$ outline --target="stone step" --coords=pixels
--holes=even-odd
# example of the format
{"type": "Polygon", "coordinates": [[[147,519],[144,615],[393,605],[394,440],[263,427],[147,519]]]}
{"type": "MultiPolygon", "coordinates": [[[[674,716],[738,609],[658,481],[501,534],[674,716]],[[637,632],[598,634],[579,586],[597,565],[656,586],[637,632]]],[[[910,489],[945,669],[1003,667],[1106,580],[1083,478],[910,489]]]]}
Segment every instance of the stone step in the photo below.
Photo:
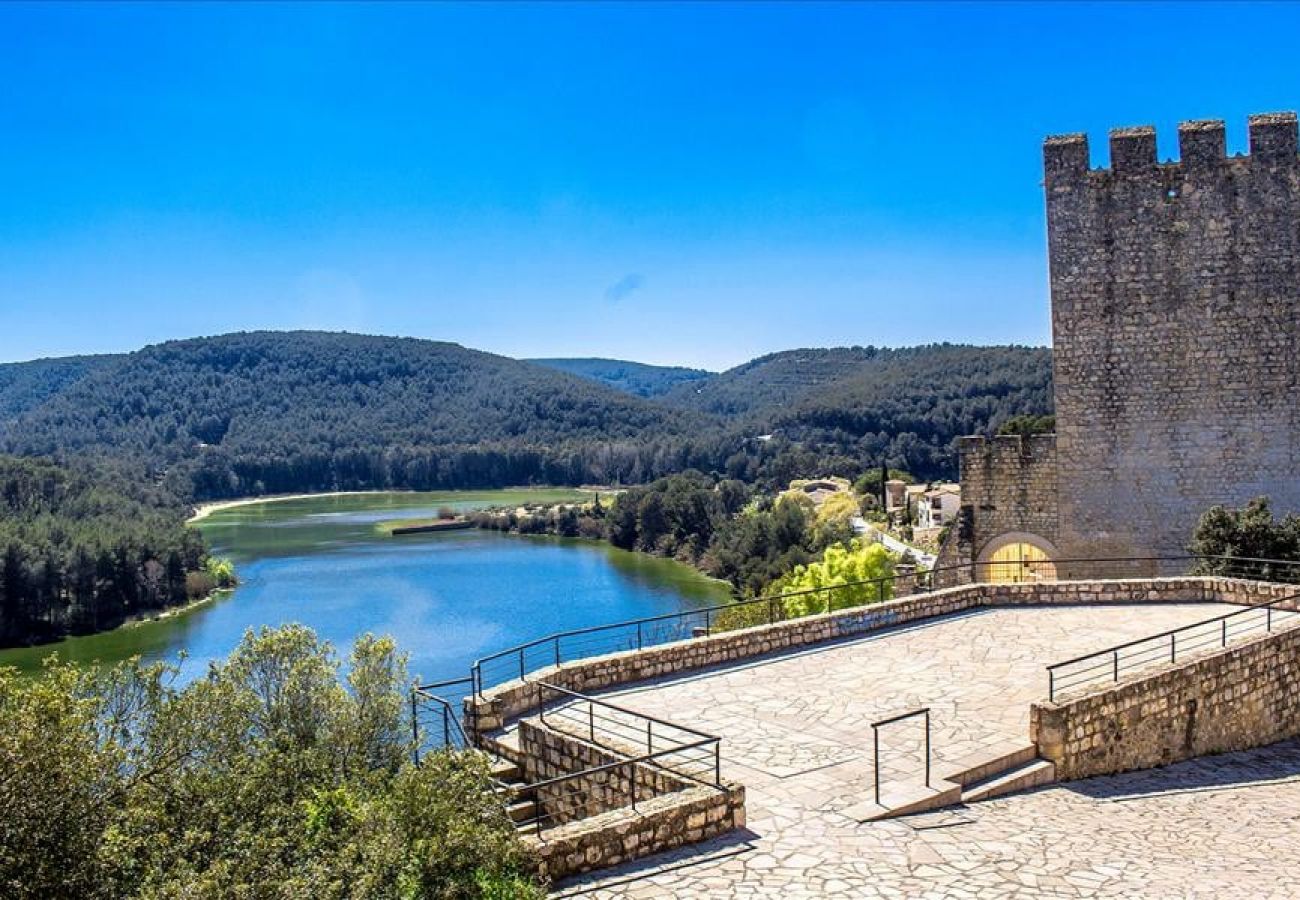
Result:
{"type": "Polygon", "coordinates": [[[507,812],[513,822],[518,823],[526,822],[536,818],[538,814],[538,802],[534,799],[520,799],[507,806],[507,812]]]}
{"type": "Polygon", "coordinates": [[[942,779],[956,783],[965,788],[1024,765],[1038,758],[1036,745],[1015,741],[1009,741],[994,746],[982,748],[938,769],[937,775],[942,779]]]}
{"type": "Polygon", "coordinates": [[[520,745],[517,723],[506,728],[482,735],[480,742],[480,749],[503,760],[517,764],[522,764],[523,755],[520,745]]]}
{"type": "Polygon", "coordinates": [[[505,759],[496,761],[491,770],[491,776],[499,782],[508,783],[522,782],[523,778],[523,770],[519,764],[505,759]]]}
{"type": "Polygon", "coordinates": [[[522,781],[514,781],[512,782],[498,782],[493,788],[493,792],[497,797],[511,802],[522,799],[531,799],[536,796],[535,787],[522,781]]]}
{"type": "Polygon", "coordinates": [[[879,805],[872,799],[866,800],[845,809],[842,814],[859,822],[869,822],[937,809],[959,803],[962,796],[962,787],[958,784],[944,780],[936,780],[928,787],[923,784],[899,785],[882,792],[879,805]]]}
{"type": "Polygon", "coordinates": [[[1052,783],[1056,780],[1055,764],[1048,760],[1034,759],[1029,762],[980,782],[966,786],[961,795],[961,801],[965,803],[973,803],[1052,783]]]}

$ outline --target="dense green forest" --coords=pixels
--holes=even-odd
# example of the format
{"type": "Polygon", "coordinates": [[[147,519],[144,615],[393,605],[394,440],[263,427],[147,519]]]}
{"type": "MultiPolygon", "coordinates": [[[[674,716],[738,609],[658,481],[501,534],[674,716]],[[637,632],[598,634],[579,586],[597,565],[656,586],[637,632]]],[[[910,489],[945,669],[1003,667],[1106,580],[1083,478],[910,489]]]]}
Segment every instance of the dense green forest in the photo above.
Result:
{"type": "Polygon", "coordinates": [[[712,374],[704,370],[673,366],[659,366],[629,361],[598,358],[540,358],[526,361],[593,380],[629,394],[644,397],[657,397],[684,383],[688,384],[710,378],[712,374]]]}
{"type": "Polygon", "coordinates": [[[678,387],[663,400],[691,410],[725,418],[744,431],[771,434],[778,447],[786,449],[787,460],[773,459],[774,454],[747,453],[728,462],[725,470],[731,476],[775,484],[819,472],[855,476],[883,459],[924,479],[957,477],[953,439],[968,434],[991,433],[1003,422],[1017,415],[1050,413],[1052,406],[1050,349],[1020,347],[978,347],[942,344],[900,349],[866,347],[795,350],[765,356],[696,385],[678,387]]]}
{"type": "Polygon", "coordinates": [[[1050,354],[1046,349],[939,345],[899,350],[860,348],[791,351],[768,356],[721,374],[686,380],[650,399],[604,384],[594,363],[583,376],[431,341],[316,332],[261,332],[170,342],[120,356],[0,366],[0,449],[20,455],[126,461],[182,496],[201,499],[286,492],[370,488],[481,488],[523,484],[640,484],[690,467],[770,487],[816,472],[857,476],[882,460],[924,478],[956,476],[953,440],[966,433],[990,433],[1014,416],[1051,413],[1050,354]]]}
{"type": "Polygon", "coordinates": [[[4,423],[41,404],[92,372],[112,364],[121,357],[108,355],[45,359],[0,365],[0,430],[4,428],[4,423]]]}
{"type": "Polygon", "coordinates": [[[207,556],[199,533],[183,527],[185,505],[176,498],[109,467],[71,470],[45,461],[0,456],[0,646],[50,640],[72,633],[88,633],[117,625],[130,615],[153,612],[208,593],[216,584],[204,566],[207,556]]]}

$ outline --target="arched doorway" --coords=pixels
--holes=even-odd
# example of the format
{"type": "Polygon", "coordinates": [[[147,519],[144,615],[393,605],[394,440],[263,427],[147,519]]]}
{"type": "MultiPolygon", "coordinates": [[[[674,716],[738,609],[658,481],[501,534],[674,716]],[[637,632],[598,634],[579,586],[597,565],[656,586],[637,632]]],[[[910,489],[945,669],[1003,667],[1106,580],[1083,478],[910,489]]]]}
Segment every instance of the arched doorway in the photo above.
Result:
{"type": "Polygon", "coordinates": [[[1057,556],[1051,544],[1038,536],[1026,533],[1011,533],[1000,536],[989,542],[981,553],[976,566],[976,580],[982,582],[1005,583],[1033,582],[1055,580],[1057,575],[1053,559],[1057,556]]]}

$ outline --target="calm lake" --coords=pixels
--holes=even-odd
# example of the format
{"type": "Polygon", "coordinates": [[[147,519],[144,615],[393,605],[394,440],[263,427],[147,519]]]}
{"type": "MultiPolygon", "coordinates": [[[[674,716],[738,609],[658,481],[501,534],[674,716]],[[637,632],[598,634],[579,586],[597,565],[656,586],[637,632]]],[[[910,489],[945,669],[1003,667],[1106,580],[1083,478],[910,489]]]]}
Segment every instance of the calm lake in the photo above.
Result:
{"type": "Polygon", "coordinates": [[[429,517],[447,505],[462,510],[507,504],[573,499],[579,495],[568,491],[491,491],[355,495],[278,501],[221,509],[198,522],[216,554],[234,559],[241,584],[233,593],[172,616],[38,648],[0,651],[0,663],[31,670],[51,651],[80,662],[119,660],[133,655],[174,660],[186,652],[185,674],[192,676],[229,653],[247,628],[300,621],[342,650],[365,632],[393,635],[410,658],[410,671],[427,681],[465,676],[474,658],[553,632],[726,601],[727,587],[675,562],[617,550],[597,542],[507,535],[475,530],[391,537],[376,530],[380,521],[429,517]]]}

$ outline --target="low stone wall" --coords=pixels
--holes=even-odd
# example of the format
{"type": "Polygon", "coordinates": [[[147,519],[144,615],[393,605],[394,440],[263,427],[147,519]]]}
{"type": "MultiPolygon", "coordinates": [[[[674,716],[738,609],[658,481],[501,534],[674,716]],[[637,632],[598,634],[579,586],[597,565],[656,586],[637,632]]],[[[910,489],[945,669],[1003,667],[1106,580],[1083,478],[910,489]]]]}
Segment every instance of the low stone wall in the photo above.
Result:
{"type": "Polygon", "coordinates": [[[537,797],[543,814],[550,821],[558,824],[620,808],[686,789],[695,784],[651,763],[626,764],[629,757],[525,719],[519,722],[519,742],[525,782],[535,784],[568,775],[578,776],[558,784],[537,788],[537,797]],[[594,772],[590,770],[616,763],[625,763],[617,768],[594,772]]]}
{"type": "Polygon", "coordinates": [[[1269,603],[1276,603],[1276,608],[1294,611],[1300,609],[1300,585],[1267,582],[1215,576],[1207,579],[1210,590],[1210,598],[1230,603],[1254,606],[1269,603]]]}
{"type": "Polygon", "coordinates": [[[607,867],[713,837],[745,826],[744,787],[731,784],[727,789],[696,787],[638,804],[637,811],[623,808],[542,831],[541,835],[525,835],[524,839],[538,856],[541,876],[550,880],[607,867]]]}
{"type": "Polygon", "coordinates": [[[541,669],[529,675],[529,682],[515,680],[485,691],[481,698],[467,697],[467,720],[484,734],[537,707],[537,682],[545,682],[583,693],[719,665],[783,650],[789,650],[982,607],[1099,603],[1190,602],[1218,599],[1213,579],[1202,577],[1177,578],[1011,584],[976,584],[917,594],[885,602],[633,650],[618,652],[541,669]]]}
{"type": "MultiPolygon", "coordinates": [[[[1148,768],[1202,755],[1246,749],[1300,735],[1300,628],[1290,628],[1180,663],[1173,663],[1142,677],[1058,703],[1041,703],[1032,705],[1030,735],[1041,756],[1055,763],[1058,779],[1067,780],[1148,768]]],[[[1239,590],[1238,596],[1256,596],[1261,592],[1252,587],[1239,590]]]]}

